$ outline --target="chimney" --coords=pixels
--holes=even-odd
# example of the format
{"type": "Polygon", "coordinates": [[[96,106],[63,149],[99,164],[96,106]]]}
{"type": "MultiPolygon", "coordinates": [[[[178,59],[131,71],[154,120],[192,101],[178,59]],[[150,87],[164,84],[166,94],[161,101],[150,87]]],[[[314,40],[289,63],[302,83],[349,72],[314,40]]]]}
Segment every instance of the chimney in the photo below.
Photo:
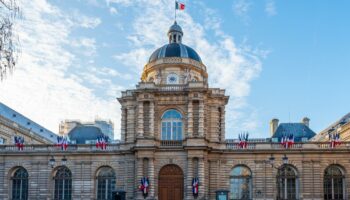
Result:
{"type": "Polygon", "coordinates": [[[302,123],[308,127],[309,127],[309,125],[310,119],[306,117],[305,116],[302,120],[302,123]]]}
{"type": "Polygon", "coordinates": [[[276,131],[279,123],[279,120],[277,119],[272,119],[270,122],[270,133],[272,137],[273,135],[276,131]]]}

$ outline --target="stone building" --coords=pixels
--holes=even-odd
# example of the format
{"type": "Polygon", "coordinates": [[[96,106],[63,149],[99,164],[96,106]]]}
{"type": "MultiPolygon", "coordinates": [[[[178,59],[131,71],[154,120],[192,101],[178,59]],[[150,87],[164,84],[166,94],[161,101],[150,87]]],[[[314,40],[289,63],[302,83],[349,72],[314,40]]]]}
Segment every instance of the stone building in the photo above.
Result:
{"type": "Polygon", "coordinates": [[[322,131],[316,135],[313,139],[313,141],[328,141],[329,139],[329,133],[332,134],[339,133],[340,137],[342,141],[350,141],[350,113],[348,113],[330,125],[322,131]]]}
{"type": "Polygon", "coordinates": [[[141,82],[132,90],[126,90],[118,100],[122,108],[121,131],[121,143],[111,144],[104,150],[90,144],[70,145],[65,152],[55,145],[27,144],[23,151],[19,151],[12,145],[0,145],[0,198],[5,200],[14,199],[61,199],[111,199],[113,190],[125,190],[127,199],[188,200],[214,200],[217,190],[229,190],[229,199],[314,199],[350,199],[350,163],[348,159],[350,143],[344,142],[332,150],[327,142],[297,142],[286,150],[277,142],[249,142],[246,148],[240,148],[236,141],[225,140],[225,107],[229,99],[225,94],[225,90],[209,87],[206,67],[197,53],[191,48],[182,44],[183,30],[175,23],[168,32],[169,43],[158,49],[152,54],[142,73],[141,82]],[[149,189],[147,197],[139,190],[140,181],[144,176],[149,178],[149,189]],[[192,191],[194,177],[199,179],[198,195],[194,195],[192,191]]]}

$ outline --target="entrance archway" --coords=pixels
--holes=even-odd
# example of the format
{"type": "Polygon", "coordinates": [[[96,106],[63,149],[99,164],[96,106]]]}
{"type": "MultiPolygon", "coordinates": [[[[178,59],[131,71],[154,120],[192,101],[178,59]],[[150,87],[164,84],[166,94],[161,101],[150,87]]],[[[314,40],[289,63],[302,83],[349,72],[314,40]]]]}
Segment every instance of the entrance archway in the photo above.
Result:
{"type": "Polygon", "coordinates": [[[159,199],[162,200],[183,200],[184,188],[184,177],[182,169],[179,166],[172,164],[162,167],[159,173],[158,189],[159,193],[159,199]]]}

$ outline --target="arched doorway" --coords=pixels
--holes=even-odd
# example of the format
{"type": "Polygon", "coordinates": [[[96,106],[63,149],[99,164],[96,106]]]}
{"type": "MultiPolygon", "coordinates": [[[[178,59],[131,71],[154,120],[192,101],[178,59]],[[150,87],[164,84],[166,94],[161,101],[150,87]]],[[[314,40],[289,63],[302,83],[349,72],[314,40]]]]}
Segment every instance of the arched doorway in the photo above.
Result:
{"type": "Polygon", "coordinates": [[[167,165],[161,168],[160,172],[159,173],[159,180],[158,185],[159,185],[158,189],[159,193],[159,199],[162,200],[183,200],[184,186],[184,177],[182,169],[179,166],[171,164],[172,165],[167,165]]]}

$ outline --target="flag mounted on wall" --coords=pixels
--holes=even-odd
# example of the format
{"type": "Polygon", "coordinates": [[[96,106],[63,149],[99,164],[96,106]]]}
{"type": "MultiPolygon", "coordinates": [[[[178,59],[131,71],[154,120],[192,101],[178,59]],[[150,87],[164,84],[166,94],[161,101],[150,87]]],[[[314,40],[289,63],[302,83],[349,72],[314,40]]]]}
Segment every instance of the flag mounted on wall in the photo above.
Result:
{"type": "Polygon", "coordinates": [[[185,8],[185,4],[181,3],[176,1],[175,4],[175,8],[178,10],[184,10],[185,8]]]}

